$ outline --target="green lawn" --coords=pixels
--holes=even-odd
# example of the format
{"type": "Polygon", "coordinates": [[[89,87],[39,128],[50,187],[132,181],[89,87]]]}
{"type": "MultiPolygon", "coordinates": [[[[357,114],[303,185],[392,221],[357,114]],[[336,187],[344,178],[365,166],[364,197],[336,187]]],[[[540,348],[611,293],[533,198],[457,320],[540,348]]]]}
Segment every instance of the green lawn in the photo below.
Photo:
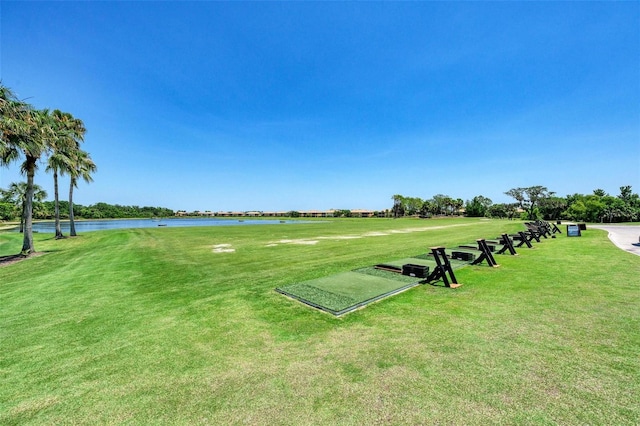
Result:
{"type": "MultiPolygon", "coordinates": [[[[456,271],[460,289],[421,285],[340,318],[307,307],[274,291],[276,287],[313,280],[428,251],[431,246],[451,246],[522,229],[521,223],[508,221],[351,219],[292,225],[195,228],[160,228],[86,233],[76,238],[56,241],[50,235],[36,234],[36,249],[47,253],[0,269],[0,424],[356,424],[640,424],[640,309],[640,258],[615,248],[604,231],[588,230],[579,238],[558,237],[518,250],[519,256],[496,256],[500,267],[470,266],[456,271]]],[[[0,256],[18,252],[22,243],[19,234],[0,233],[0,256]]]]}

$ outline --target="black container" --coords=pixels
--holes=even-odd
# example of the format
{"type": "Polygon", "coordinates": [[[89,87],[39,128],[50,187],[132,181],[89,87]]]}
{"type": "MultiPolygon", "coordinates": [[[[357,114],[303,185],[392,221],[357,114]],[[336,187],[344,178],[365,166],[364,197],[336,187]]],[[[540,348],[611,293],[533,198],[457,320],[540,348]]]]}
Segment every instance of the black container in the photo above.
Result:
{"type": "Polygon", "coordinates": [[[463,261],[467,261],[469,262],[475,260],[475,255],[471,253],[467,252],[453,251],[451,256],[453,260],[454,259],[463,261]]]}
{"type": "Polygon", "coordinates": [[[422,278],[426,278],[428,274],[429,270],[428,266],[412,264],[406,264],[402,266],[402,274],[413,277],[422,278]]]}

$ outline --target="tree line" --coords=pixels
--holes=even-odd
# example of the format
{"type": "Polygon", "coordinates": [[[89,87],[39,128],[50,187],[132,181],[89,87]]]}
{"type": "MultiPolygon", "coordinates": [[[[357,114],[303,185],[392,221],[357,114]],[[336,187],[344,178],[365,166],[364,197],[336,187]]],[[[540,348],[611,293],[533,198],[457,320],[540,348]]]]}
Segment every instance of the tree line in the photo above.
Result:
{"type": "Polygon", "coordinates": [[[83,122],[69,113],[58,110],[38,109],[18,98],[10,88],[0,84],[0,166],[7,166],[20,161],[21,173],[27,177],[23,188],[12,188],[13,184],[19,187],[20,183],[12,184],[6,191],[23,191],[20,216],[23,235],[22,255],[27,256],[35,251],[33,242],[32,223],[34,212],[34,200],[39,200],[36,196],[41,190],[34,181],[39,164],[46,163],[46,171],[52,174],[54,185],[54,211],[56,238],[63,238],[60,223],[60,209],[58,179],[59,175],[68,175],[70,179],[68,202],[68,216],[70,220],[70,235],[75,236],[73,200],[73,191],[80,179],[90,183],[97,168],[89,154],[81,148],[86,130],[83,122]]]}
{"type": "MultiPolygon", "coordinates": [[[[130,206],[100,202],[87,206],[75,203],[73,205],[73,218],[92,219],[141,218],[158,218],[175,216],[175,212],[169,208],[145,206],[130,206]]],[[[20,189],[25,186],[24,182],[10,184],[8,189],[0,189],[0,220],[9,221],[19,220],[21,216],[24,193],[20,189]]],[[[33,208],[33,219],[48,220],[55,219],[55,201],[42,201],[48,196],[39,186],[35,184],[33,208]]],[[[69,220],[69,213],[70,203],[65,200],[59,200],[60,220],[69,220]]]]}
{"type": "Polygon", "coordinates": [[[619,195],[611,196],[601,189],[594,190],[592,194],[575,194],[564,197],[557,196],[556,193],[543,186],[522,187],[509,189],[504,193],[514,199],[514,203],[501,203],[495,204],[487,197],[480,195],[464,202],[460,198],[455,199],[447,195],[439,194],[429,199],[423,200],[418,197],[408,197],[396,194],[392,196],[393,202],[392,212],[394,217],[409,216],[432,217],[432,216],[463,215],[471,217],[481,217],[532,220],[540,219],[549,220],[568,220],[584,222],[604,222],[608,223],[640,221],[640,196],[632,191],[632,186],[621,186],[619,195]]]}
{"type": "Polygon", "coordinates": [[[422,217],[429,217],[435,215],[457,215],[464,205],[464,201],[459,198],[455,199],[447,195],[437,194],[430,199],[424,200],[418,197],[408,197],[396,194],[392,198],[394,203],[391,210],[393,217],[408,216],[413,216],[418,215],[422,217]]]}

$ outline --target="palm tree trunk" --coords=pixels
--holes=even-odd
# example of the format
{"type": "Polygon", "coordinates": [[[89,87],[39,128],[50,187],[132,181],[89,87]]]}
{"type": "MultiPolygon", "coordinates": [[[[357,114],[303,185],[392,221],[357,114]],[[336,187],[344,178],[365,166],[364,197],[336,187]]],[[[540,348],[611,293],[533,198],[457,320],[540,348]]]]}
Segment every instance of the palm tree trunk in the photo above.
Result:
{"type": "Polygon", "coordinates": [[[69,210],[70,232],[69,236],[76,236],[75,224],[74,224],[73,201],[73,190],[75,183],[75,179],[72,175],[70,180],[69,199],[69,210]]]}
{"type": "Polygon", "coordinates": [[[32,225],[33,202],[34,186],[34,179],[36,162],[37,158],[27,157],[25,164],[25,166],[27,177],[27,188],[25,200],[25,209],[24,214],[25,218],[25,222],[23,238],[23,245],[21,253],[22,255],[27,256],[35,251],[33,242],[32,225]]]}
{"type": "Polygon", "coordinates": [[[24,229],[26,213],[26,193],[22,202],[21,214],[20,219],[20,233],[24,233],[24,229]]]}
{"type": "Polygon", "coordinates": [[[57,170],[54,170],[53,174],[54,182],[54,204],[55,226],[55,231],[56,233],[55,238],[58,239],[64,238],[61,229],[60,221],[59,200],[58,177],[57,170]]]}

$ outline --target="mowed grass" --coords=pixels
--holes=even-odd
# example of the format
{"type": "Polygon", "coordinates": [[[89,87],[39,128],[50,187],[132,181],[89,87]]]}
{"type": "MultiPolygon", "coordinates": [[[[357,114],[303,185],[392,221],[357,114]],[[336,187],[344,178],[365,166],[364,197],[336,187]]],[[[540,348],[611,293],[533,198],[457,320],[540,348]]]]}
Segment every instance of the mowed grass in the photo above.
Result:
{"type": "MultiPolygon", "coordinates": [[[[144,229],[87,233],[76,238],[56,241],[50,235],[36,234],[36,249],[47,253],[0,269],[0,424],[459,424],[640,424],[640,366],[640,258],[614,247],[604,231],[588,230],[579,239],[562,236],[519,251],[519,256],[497,256],[500,267],[472,266],[455,271],[461,288],[419,286],[338,319],[276,293],[273,288],[416,255],[438,245],[450,246],[521,229],[523,224],[508,221],[351,219],[299,225],[144,229]],[[215,253],[220,245],[235,252],[215,253]]],[[[0,235],[0,255],[17,253],[20,247],[20,235],[4,233],[0,235]]]]}

